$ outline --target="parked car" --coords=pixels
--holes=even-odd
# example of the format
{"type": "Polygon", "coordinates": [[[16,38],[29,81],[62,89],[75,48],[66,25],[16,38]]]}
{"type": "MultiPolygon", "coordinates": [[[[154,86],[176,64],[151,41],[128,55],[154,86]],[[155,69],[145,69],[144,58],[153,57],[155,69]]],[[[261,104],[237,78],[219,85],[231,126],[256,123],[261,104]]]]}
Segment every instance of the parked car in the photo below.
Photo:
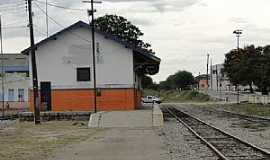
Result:
{"type": "Polygon", "coordinates": [[[161,99],[159,97],[153,96],[147,96],[143,98],[142,97],[142,102],[145,103],[155,103],[160,104],[161,103],[161,99]]]}

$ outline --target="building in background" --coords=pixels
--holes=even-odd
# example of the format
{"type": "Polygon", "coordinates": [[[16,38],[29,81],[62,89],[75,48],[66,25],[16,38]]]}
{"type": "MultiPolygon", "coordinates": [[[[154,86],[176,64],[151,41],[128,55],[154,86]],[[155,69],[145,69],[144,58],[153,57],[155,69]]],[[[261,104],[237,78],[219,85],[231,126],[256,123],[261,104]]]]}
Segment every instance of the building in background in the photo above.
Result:
{"type": "MultiPolygon", "coordinates": [[[[36,55],[38,78],[40,86],[41,103],[46,105],[46,111],[94,111],[93,70],[93,61],[91,45],[91,33],[89,24],[80,21],[67,28],[36,44],[36,55]]],[[[159,58],[149,51],[124,42],[112,35],[98,31],[96,31],[96,53],[97,89],[98,93],[97,98],[97,110],[133,110],[140,105],[141,97],[141,79],[144,74],[148,74],[152,75],[158,73],[160,62],[159,58]]],[[[29,99],[29,105],[31,110],[33,110],[33,95],[31,91],[29,99]]],[[[24,54],[29,55],[30,48],[21,52],[24,54]]],[[[30,64],[30,70],[31,72],[31,62],[30,64]]],[[[30,73],[30,78],[32,74],[30,73]]]]}
{"type": "MultiPolygon", "coordinates": [[[[197,88],[202,91],[204,91],[208,90],[207,79],[207,74],[202,74],[204,75],[200,75],[196,77],[195,78],[196,83],[197,81],[197,88]]],[[[210,76],[208,78],[210,81],[210,76]]],[[[209,80],[208,82],[210,82],[209,80]]]]}
{"type": "Polygon", "coordinates": [[[28,103],[28,99],[29,77],[29,68],[28,57],[24,55],[20,54],[5,54],[2,56],[0,56],[0,73],[2,73],[2,60],[3,62],[3,67],[4,75],[1,74],[0,83],[0,98],[1,102],[3,100],[3,96],[2,96],[4,93],[4,98],[5,106],[6,106],[8,102],[10,108],[16,108],[18,109],[27,108],[28,103]],[[4,88],[4,92],[3,94],[2,87],[2,79],[4,80],[3,83],[4,88]]]}
{"type": "Polygon", "coordinates": [[[222,64],[215,64],[217,65],[212,65],[210,68],[210,73],[209,78],[210,76],[209,86],[210,86],[209,88],[214,91],[234,91],[235,89],[235,87],[230,83],[229,79],[222,71],[224,67],[224,65],[222,64]]]}

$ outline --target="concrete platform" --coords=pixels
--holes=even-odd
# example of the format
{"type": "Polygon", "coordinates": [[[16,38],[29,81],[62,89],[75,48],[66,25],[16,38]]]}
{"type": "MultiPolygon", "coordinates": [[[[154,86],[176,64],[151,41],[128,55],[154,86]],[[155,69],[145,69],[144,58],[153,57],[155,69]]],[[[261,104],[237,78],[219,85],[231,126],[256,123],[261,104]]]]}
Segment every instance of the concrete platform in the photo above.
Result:
{"type": "Polygon", "coordinates": [[[153,106],[155,107],[145,108],[140,110],[130,111],[116,111],[104,112],[100,112],[93,114],[91,114],[88,126],[90,128],[112,128],[117,127],[115,128],[121,127],[119,128],[125,127],[132,128],[159,127],[163,125],[163,115],[158,105],[153,106]]]}
{"type": "Polygon", "coordinates": [[[170,159],[168,152],[167,145],[163,144],[161,138],[156,131],[152,128],[138,128],[134,129],[128,128],[112,128],[110,129],[96,129],[100,130],[94,135],[90,138],[79,144],[74,145],[66,147],[55,152],[49,160],[166,160],[170,159]]]}

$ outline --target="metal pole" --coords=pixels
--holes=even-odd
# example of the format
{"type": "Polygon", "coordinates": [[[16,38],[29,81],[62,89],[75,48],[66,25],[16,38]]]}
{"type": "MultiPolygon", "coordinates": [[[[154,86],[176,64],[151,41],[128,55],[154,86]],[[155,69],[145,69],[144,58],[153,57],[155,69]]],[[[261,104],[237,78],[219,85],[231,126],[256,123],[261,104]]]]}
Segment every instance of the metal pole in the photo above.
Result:
{"type": "Polygon", "coordinates": [[[40,124],[40,113],[39,102],[38,85],[37,69],[36,62],[35,48],[34,35],[33,27],[32,10],[32,0],[28,0],[28,4],[29,20],[30,37],[31,51],[31,57],[32,71],[33,89],[33,94],[34,112],[34,118],[35,124],[40,124]]]}
{"type": "Polygon", "coordinates": [[[1,70],[2,86],[2,115],[4,118],[5,114],[4,94],[5,93],[4,90],[4,61],[3,46],[3,42],[2,27],[2,18],[0,15],[0,37],[1,41],[0,39],[1,43],[0,41],[1,45],[1,70]]]}
{"type": "Polygon", "coordinates": [[[218,76],[219,78],[218,71],[218,66],[216,64],[216,80],[217,92],[218,94],[219,87],[218,82],[219,84],[218,76]]]}
{"type": "MultiPolygon", "coordinates": [[[[237,35],[237,48],[239,54],[240,51],[240,31],[237,35]]],[[[239,85],[237,87],[237,104],[240,104],[240,98],[239,85]]]]}
{"type": "Polygon", "coordinates": [[[210,79],[211,90],[213,90],[213,70],[212,57],[210,62],[211,64],[210,70],[211,74],[210,72],[210,77],[211,81],[210,79]]]}
{"type": "Polygon", "coordinates": [[[208,74],[209,70],[209,56],[211,55],[207,54],[207,91],[209,87],[209,72],[208,74]]]}
{"type": "Polygon", "coordinates": [[[95,56],[96,58],[95,53],[95,29],[94,14],[94,0],[91,0],[91,7],[92,15],[91,13],[92,20],[91,25],[92,23],[92,44],[93,60],[93,71],[94,87],[94,110],[96,114],[97,111],[97,99],[96,95],[97,97],[96,88],[96,61],[95,56]]]}
{"type": "MultiPolygon", "coordinates": [[[[240,51],[240,35],[242,34],[242,30],[238,30],[240,29],[236,30],[232,33],[235,34],[236,34],[237,40],[237,50],[239,54],[240,51]]],[[[240,96],[239,98],[240,94],[239,89],[239,85],[236,86],[237,92],[237,104],[240,104],[240,96]]]]}
{"type": "Polygon", "coordinates": [[[201,76],[199,71],[199,75],[198,86],[198,91],[200,91],[200,84],[201,76]]]}

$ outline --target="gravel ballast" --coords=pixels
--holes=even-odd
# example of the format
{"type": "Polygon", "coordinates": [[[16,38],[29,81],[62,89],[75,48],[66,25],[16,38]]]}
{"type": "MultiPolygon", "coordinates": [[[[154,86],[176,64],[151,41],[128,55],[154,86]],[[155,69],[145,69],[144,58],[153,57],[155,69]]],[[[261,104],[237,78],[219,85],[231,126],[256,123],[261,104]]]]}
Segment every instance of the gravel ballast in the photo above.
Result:
{"type": "Polygon", "coordinates": [[[168,147],[168,152],[170,159],[171,160],[207,160],[217,160],[218,158],[209,148],[198,139],[183,125],[172,118],[166,118],[166,120],[163,128],[158,130],[159,134],[162,135],[162,139],[164,144],[168,147]]]}
{"type": "Polygon", "coordinates": [[[193,116],[198,118],[209,124],[210,124],[235,136],[254,145],[269,151],[270,153],[270,123],[267,127],[267,125],[262,125],[257,123],[253,123],[249,121],[239,118],[235,117],[225,116],[213,110],[209,111],[209,108],[205,108],[191,105],[187,105],[177,104],[176,107],[188,113],[193,116]]]}

